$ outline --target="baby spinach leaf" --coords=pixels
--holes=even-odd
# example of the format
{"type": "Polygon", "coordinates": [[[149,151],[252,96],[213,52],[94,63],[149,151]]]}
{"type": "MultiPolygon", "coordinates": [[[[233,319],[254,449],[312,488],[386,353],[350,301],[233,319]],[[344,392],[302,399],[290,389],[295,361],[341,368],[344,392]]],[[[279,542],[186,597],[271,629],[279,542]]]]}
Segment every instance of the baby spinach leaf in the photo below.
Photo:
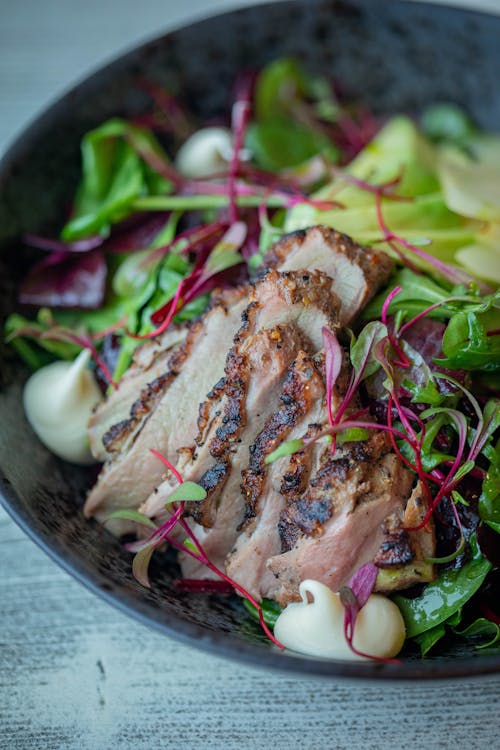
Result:
{"type": "Polygon", "coordinates": [[[288,114],[296,101],[301,99],[305,96],[307,89],[307,82],[306,77],[298,62],[292,58],[282,57],[272,62],[262,69],[256,81],[254,95],[254,104],[256,117],[261,121],[282,117],[288,114]]]}
{"type": "Polygon", "coordinates": [[[169,190],[169,185],[155,174],[140,155],[145,149],[156,156],[166,160],[166,156],[152,134],[117,118],[108,121],[85,135],[82,141],[82,179],[76,195],[72,216],[61,232],[61,236],[64,241],[71,241],[94,234],[107,235],[112,224],[124,218],[130,212],[132,201],[140,196],[169,190]]]}
{"type": "Polygon", "coordinates": [[[271,171],[275,171],[300,164],[316,154],[321,153],[332,161],[337,161],[338,151],[325,136],[290,119],[277,119],[252,123],[248,128],[244,145],[251,151],[256,162],[264,169],[271,171]]]}
{"type": "Polygon", "coordinates": [[[500,648],[500,629],[499,625],[485,618],[478,618],[468,626],[461,630],[456,628],[452,628],[456,634],[467,638],[474,638],[483,639],[483,641],[475,647],[481,649],[490,648],[495,645],[500,648]]]}
{"type": "Polygon", "coordinates": [[[407,630],[407,637],[411,638],[421,634],[442,623],[459,610],[473,595],[481,586],[492,566],[481,554],[474,538],[471,538],[472,557],[458,570],[445,570],[435,582],[429,584],[420,596],[414,599],[408,599],[398,594],[394,599],[404,618],[407,630]]]}
{"type": "Polygon", "coordinates": [[[476,128],[467,114],[458,105],[451,103],[440,103],[427,108],[422,115],[420,121],[423,131],[432,141],[456,145],[460,146],[464,145],[469,137],[476,132],[476,128]]]}
{"type": "Polygon", "coordinates": [[[450,369],[481,370],[492,372],[500,370],[500,334],[489,335],[484,324],[481,314],[469,311],[456,313],[450,320],[444,334],[442,346],[445,357],[438,361],[440,365],[450,369]]]}
{"type": "Polygon", "coordinates": [[[453,627],[460,623],[462,615],[462,611],[460,609],[443,622],[413,638],[414,640],[420,647],[421,651],[421,656],[425,657],[429,652],[446,634],[447,630],[447,626],[453,627]]]}
{"type": "MultiPolygon", "coordinates": [[[[273,628],[278,618],[282,611],[282,609],[278,603],[273,600],[264,598],[261,603],[261,606],[264,620],[269,627],[273,628]]],[[[254,620],[259,621],[259,614],[256,608],[245,598],[242,603],[247,611],[254,620]]]]}
{"type": "Polygon", "coordinates": [[[500,439],[493,450],[489,453],[491,462],[485,479],[482,486],[482,492],[479,501],[478,507],[480,516],[482,520],[498,533],[500,533],[500,439]]]}
{"type": "Polygon", "coordinates": [[[446,634],[446,628],[444,622],[435,626],[415,637],[414,640],[420,648],[422,658],[424,658],[428,653],[446,634]]]}

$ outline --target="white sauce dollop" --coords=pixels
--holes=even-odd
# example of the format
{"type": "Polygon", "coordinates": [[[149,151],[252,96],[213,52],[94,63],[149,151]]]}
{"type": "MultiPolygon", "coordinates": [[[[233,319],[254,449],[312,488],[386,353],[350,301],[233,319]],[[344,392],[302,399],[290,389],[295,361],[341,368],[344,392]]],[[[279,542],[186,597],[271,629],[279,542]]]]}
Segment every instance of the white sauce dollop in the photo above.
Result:
{"type": "Polygon", "coordinates": [[[190,178],[205,177],[225,169],[232,158],[233,147],[231,130],[221,127],[207,127],[197,131],[188,138],[180,148],[176,156],[175,164],[179,172],[186,177],[190,178]]]}
{"type": "Polygon", "coordinates": [[[87,424],[91,415],[93,408],[102,398],[100,390],[93,374],[88,367],[90,352],[84,349],[74,362],[58,361],[40,369],[30,377],[25,386],[23,396],[24,407],[27,418],[38,437],[54,454],[72,463],[83,465],[96,463],[89,449],[87,433],[87,424]]]}
{"type": "MultiPolygon", "coordinates": [[[[299,589],[303,602],[291,603],[285,608],[278,618],[274,628],[274,635],[285,647],[303,654],[334,659],[359,660],[364,659],[352,652],[344,636],[344,607],[338,594],[331,591],[326,585],[314,580],[307,580],[302,582],[299,589]]],[[[360,651],[374,657],[389,658],[396,656],[402,648],[405,638],[405,626],[401,613],[395,604],[385,596],[372,594],[357,616],[354,631],[353,646],[360,651]]]]}

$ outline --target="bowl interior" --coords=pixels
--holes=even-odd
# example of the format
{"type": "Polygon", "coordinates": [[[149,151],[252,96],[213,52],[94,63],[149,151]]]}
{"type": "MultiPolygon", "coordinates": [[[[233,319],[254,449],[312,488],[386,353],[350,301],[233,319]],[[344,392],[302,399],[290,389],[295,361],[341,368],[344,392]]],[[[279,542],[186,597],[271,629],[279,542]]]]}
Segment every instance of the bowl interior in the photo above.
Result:
{"type": "MultiPolygon", "coordinates": [[[[167,35],[134,50],[82,82],[37,119],[12,146],[0,165],[0,272],[2,315],[15,308],[15,286],[29,259],[17,239],[24,232],[56,232],[78,177],[80,136],[112,115],[130,116],[145,110],[148,101],[135,84],[140,77],[151,79],[180,94],[192,110],[205,119],[227,111],[232,84],[238,71],[257,68],[281,55],[294,55],[312,70],[335,76],[351,98],[359,99],[377,113],[417,112],[432,102],[455,101],[465,107],[482,127],[495,129],[500,121],[500,90],[498,86],[500,18],[441,7],[400,2],[298,0],[254,7],[212,18],[167,35]]],[[[89,587],[142,621],[192,644],[253,663],[306,673],[389,678],[444,677],[499,671],[500,655],[474,655],[463,645],[450,643],[445,653],[422,662],[410,652],[399,666],[331,662],[277,653],[245,615],[240,603],[219,596],[180,593],[175,587],[176,563],[172,557],[152,564],[152,591],[140,587],[131,576],[131,560],[118,541],[93,522],[84,521],[80,511],[85,493],[96,474],[60,462],[42,447],[24,419],[21,403],[22,383],[27,373],[10,350],[1,343],[0,408],[2,427],[0,434],[1,493],[7,510],[48,553],[89,587]]]]}

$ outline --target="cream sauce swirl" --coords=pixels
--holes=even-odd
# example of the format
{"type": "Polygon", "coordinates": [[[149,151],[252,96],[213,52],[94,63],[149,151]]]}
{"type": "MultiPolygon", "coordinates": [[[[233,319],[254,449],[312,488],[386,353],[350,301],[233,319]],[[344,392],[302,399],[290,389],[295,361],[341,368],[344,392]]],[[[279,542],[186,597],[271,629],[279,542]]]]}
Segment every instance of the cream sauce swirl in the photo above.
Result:
{"type": "Polygon", "coordinates": [[[93,409],[101,399],[101,393],[95,378],[88,366],[90,355],[89,350],[83,350],[74,362],[57,361],[35,372],[28,380],[24,388],[23,397],[24,409],[28,420],[41,442],[56,455],[75,464],[88,465],[96,462],[90,451],[87,433],[87,425],[93,409]]]}
{"type": "MultiPolygon", "coordinates": [[[[344,607],[338,594],[331,591],[326,585],[314,580],[307,580],[302,582],[299,589],[302,601],[289,604],[278,617],[274,630],[275,637],[287,648],[303,654],[325,658],[349,660],[363,660],[351,650],[344,636],[344,607]]],[[[374,657],[389,658],[396,656],[402,648],[405,638],[405,626],[401,613],[395,604],[387,597],[377,594],[372,594],[357,616],[354,632],[353,645],[359,651],[374,657]]]]}

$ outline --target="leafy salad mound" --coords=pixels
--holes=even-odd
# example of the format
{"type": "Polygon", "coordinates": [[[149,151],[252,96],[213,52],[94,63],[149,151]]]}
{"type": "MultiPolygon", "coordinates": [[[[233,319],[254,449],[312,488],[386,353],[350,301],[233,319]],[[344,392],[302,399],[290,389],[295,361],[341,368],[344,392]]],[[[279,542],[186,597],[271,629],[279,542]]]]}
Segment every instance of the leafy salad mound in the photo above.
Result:
{"type": "MultiPolygon", "coordinates": [[[[57,239],[29,235],[23,241],[42,252],[18,292],[21,305],[37,307],[36,315],[13,313],[6,322],[7,339],[33,370],[57,358],[71,360],[83,348],[90,348],[103,388],[113,388],[130,365],[134,350],[142,341],[164,332],[172,322],[192,321],[206,309],[212,288],[239,283],[255,274],[269,245],[286,233],[318,224],[329,225],[362,243],[379,247],[394,257],[397,267],[388,287],[370,303],[347,338],[354,374],[343,405],[321,440],[363,440],[373,427],[389,432],[394,449],[418,477],[429,496],[437,531],[437,557],[426,561],[438,571],[432,582],[394,596],[406,622],[407,635],[426,655],[446,634],[466,638],[480,649],[498,648],[500,641],[499,589],[500,471],[500,136],[478,131],[465,113],[453,104],[436,104],[416,119],[403,115],[379,119],[361,105],[343,102],[328,78],[308,74],[292,59],[278,59],[257,74],[238,79],[230,121],[199,127],[168,92],[150,82],[143,84],[151,96],[153,109],[136,120],[112,119],[86,135],[82,142],[82,176],[69,219],[57,239]],[[184,168],[178,155],[194,144],[193,138],[205,137],[205,167],[196,174],[184,168]],[[360,392],[371,418],[346,421],[341,418],[354,392],[360,392]]],[[[186,487],[170,499],[173,512],[167,528],[158,527],[137,551],[133,571],[148,586],[147,569],[152,554],[182,517],[183,503],[200,498],[199,487],[186,487]]],[[[248,604],[269,633],[278,611],[274,602],[248,604]]],[[[333,385],[340,342],[324,337],[330,389],[333,385]]],[[[193,535],[182,546],[210,566],[193,535]]],[[[304,448],[305,440],[282,445],[271,459],[304,448]]],[[[128,511],[128,519],[150,527],[152,522],[128,511]]],[[[234,583],[218,570],[226,586],[234,583]]]]}

